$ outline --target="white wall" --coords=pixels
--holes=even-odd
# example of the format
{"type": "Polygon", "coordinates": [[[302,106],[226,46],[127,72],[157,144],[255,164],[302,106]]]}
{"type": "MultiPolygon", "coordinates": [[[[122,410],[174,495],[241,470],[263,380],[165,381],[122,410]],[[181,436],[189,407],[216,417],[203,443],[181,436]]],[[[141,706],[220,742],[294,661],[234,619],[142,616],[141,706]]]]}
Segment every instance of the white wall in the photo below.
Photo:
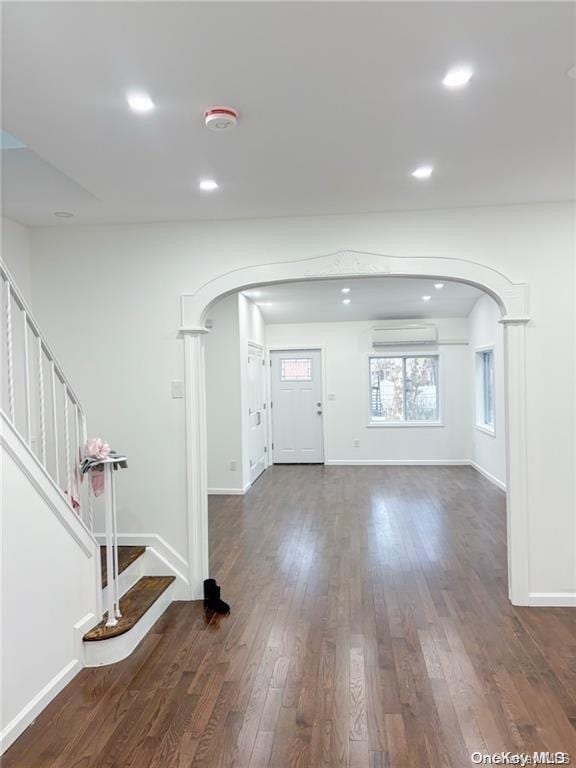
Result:
{"type": "Polygon", "coordinates": [[[208,467],[208,492],[241,492],[244,486],[243,473],[242,408],[240,351],[240,336],[238,294],[233,294],[217,302],[210,309],[209,318],[214,325],[206,341],[205,355],[206,363],[207,439],[208,467]],[[236,469],[230,468],[233,461],[236,469]]]}
{"type": "Polygon", "coordinates": [[[472,381],[474,386],[477,353],[480,348],[494,347],[494,410],[495,426],[494,433],[490,434],[478,428],[475,397],[473,393],[471,414],[472,432],[472,447],[471,460],[478,469],[497,481],[504,488],[506,483],[506,449],[505,416],[504,359],[503,327],[499,322],[501,314],[496,302],[489,295],[483,295],[477,301],[468,319],[468,329],[470,344],[470,365],[472,373],[472,381]]]}
{"type": "Polygon", "coordinates": [[[265,342],[265,324],[260,308],[243,294],[236,293],[226,297],[211,306],[208,314],[212,329],[206,340],[206,371],[208,478],[209,493],[242,493],[250,486],[250,478],[247,373],[247,358],[249,341],[264,346],[265,342]]]}
{"type": "Polygon", "coordinates": [[[532,321],[527,330],[528,408],[528,483],[530,542],[530,590],[551,595],[576,591],[574,511],[575,332],[574,311],[574,221],[572,205],[559,203],[381,214],[149,225],[48,227],[33,230],[33,287],[38,315],[85,404],[91,433],[102,433],[132,458],[119,489],[121,530],[157,531],[183,555],[186,540],[183,401],[170,399],[170,379],[183,378],[183,341],[178,338],[180,294],[192,292],[205,282],[241,266],[302,259],[348,249],[407,257],[439,256],[470,260],[500,271],[514,281],[530,284],[532,321]],[[90,323],[78,328],[77,320],[85,318],[112,319],[113,323],[90,323]],[[550,408],[550,371],[554,371],[554,408],[550,408]]]}
{"type": "Polygon", "coordinates": [[[31,234],[29,228],[3,216],[1,223],[1,236],[2,258],[27,303],[32,307],[31,274],[31,244],[30,240],[31,234]]]}
{"type": "Polygon", "coordinates": [[[60,495],[30,458],[25,448],[7,423],[1,423],[0,460],[2,472],[1,497],[2,571],[1,662],[0,752],[6,749],[83,665],[82,634],[99,621],[96,602],[98,561],[96,544],[81,526],[60,495]],[[85,627],[75,630],[75,625],[87,616],[91,618],[85,627]],[[70,533],[67,525],[73,529],[84,544],[84,549],[70,533]]]}
{"type": "MultiPolygon", "coordinates": [[[[243,488],[247,489],[250,484],[250,440],[248,386],[248,344],[252,343],[264,347],[266,342],[266,327],[261,309],[251,300],[241,293],[238,296],[238,304],[240,335],[240,344],[241,404],[242,424],[241,428],[242,446],[242,474],[243,488]]],[[[262,429],[267,429],[265,424],[262,429]]]]}
{"type": "MultiPolygon", "coordinates": [[[[382,463],[466,463],[470,455],[470,432],[468,415],[470,410],[469,356],[467,344],[441,344],[433,348],[412,348],[387,350],[385,354],[400,353],[439,353],[441,388],[441,426],[403,427],[369,427],[369,392],[368,357],[379,353],[371,345],[372,322],[333,322],[300,324],[274,324],[267,326],[268,347],[297,346],[303,347],[324,346],[325,400],[324,405],[325,455],[327,464],[382,463]],[[359,447],[354,446],[355,439],[359,441],[359,447]]],[[[464,342],[467,338],[467,318],[430,320],[438,326],[440,342],[455,341],[464,342]]]]}

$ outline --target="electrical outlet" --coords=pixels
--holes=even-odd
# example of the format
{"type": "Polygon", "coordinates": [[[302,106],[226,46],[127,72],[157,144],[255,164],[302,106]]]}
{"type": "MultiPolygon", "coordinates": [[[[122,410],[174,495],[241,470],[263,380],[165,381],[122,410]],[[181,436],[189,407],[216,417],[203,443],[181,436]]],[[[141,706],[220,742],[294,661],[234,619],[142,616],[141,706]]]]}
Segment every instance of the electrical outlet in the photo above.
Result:
{"type": "Polygon", "coordinates": [[[237,462],[236,460],[232,460],[231,462],[230,460],[230,471],[237,471],[237,462]]]}
{"type": "Polygon", "coordinates": [[[354,448],[358,448],[360,447],[360,443],[359,439],[355,439],[353,442],[353,446],[354,448]]]}

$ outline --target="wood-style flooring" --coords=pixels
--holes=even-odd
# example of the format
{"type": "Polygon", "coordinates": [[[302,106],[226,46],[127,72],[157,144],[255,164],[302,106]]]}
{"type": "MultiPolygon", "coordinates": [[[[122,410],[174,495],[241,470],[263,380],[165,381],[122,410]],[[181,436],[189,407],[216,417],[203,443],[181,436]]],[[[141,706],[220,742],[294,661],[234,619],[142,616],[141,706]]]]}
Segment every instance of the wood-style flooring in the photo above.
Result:
{"type": "Polygon", "coordinates": [[[222,597],[233,605],[229,617],[206,617],[200,603],[173,603],[129,659],[113,666],[82,671],[4,756],[3,768],[264,768],[304,767],[317,768],[467,768],[472,752],[570,751],[576,762],[576,612],[569,609],[513,608],[507,599],[505,495],[469,467],[356,467],[286,466],[269,469],[245,497],[210,497],[211,574],[222,584],[222,597]]]}

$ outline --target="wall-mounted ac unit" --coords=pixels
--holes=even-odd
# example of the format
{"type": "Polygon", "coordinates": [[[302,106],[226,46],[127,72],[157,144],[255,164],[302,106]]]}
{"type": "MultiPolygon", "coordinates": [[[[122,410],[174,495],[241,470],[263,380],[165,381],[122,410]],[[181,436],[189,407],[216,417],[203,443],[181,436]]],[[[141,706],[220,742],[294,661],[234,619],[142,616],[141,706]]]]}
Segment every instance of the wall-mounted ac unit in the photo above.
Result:
{"type": "Polygon", "coordinates": [[[400,346],[413,345],[429,345],[438,343],[438,338],[437,327],[433,325],[397,325],[399,326],[379,327],[375,327],[372,332],[372,342],[374,347],[400,346]]]}

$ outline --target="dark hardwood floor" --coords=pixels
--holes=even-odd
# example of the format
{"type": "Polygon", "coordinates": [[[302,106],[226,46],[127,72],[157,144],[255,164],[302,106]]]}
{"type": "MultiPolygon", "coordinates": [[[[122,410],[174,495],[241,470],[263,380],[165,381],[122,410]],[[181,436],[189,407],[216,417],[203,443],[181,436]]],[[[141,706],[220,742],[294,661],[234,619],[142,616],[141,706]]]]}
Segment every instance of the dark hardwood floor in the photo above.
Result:
{"type": "Polygon", "coordinates": [[[569,609],[513,609],[506,596],[505,496],[470,468],[284,467],[269,469],[246,496],[210,498],[211,568],[232,608],[231,616],[206,618],[200,604],[174,603],[129,659],[110,667],[82,671],[4,756],[3,768],[87,768],[282,767],[461,768],[472,765],[470,753],[557,751],[571,752],[576,762],[576,612],[569,609]]]}

